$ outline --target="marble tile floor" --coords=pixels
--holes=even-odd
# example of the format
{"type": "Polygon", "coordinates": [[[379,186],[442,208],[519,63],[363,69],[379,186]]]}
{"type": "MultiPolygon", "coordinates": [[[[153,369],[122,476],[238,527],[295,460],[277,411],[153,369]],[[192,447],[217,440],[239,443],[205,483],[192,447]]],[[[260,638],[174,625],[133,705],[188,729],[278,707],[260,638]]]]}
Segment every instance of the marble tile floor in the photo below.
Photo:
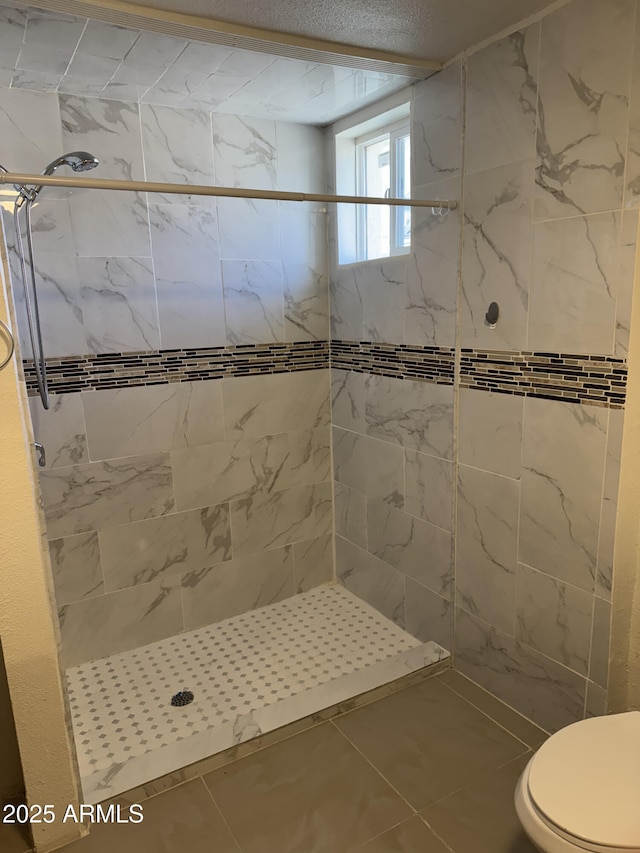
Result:
{"type": "MultiPolygon", "coordinates": [[[[134,802],[143,803],[144,821],[137,825],[99,825],[87,837],[64,848],[65,853],[191,853],[445,853],[536,853],[518,825],[513,805],[513,792],[518,776],[534,751],[545,739],[546,733],[453,670],[446,671],[361,707],[308,727],[267,747],[143,800],[139,789],[113,800],[124,808],[134,802]]],[[[20,853],[27,849],[16,835],[14,845],[0,848],[20,853]]]]}
{"type": "Polygon", "coordinates": [[[447,659],[449,653],[434,642],[422,643],[339,585],[327,585],[215,624],[67,670],[68,692],[85,803],[96,803],[348,700],[447,659]],[[183,690],[195,695],[191,704],[174,708],[171,698],[183,690]]]}

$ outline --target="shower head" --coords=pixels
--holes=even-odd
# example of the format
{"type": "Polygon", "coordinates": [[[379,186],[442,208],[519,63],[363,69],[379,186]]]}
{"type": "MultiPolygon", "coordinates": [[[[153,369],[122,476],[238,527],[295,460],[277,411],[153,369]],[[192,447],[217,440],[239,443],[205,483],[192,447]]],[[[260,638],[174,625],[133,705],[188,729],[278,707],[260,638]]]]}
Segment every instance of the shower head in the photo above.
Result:
{"type": "Polygon", "coordinates": [[[83,172],[91,170],[99,165],[98,159],[88,152],[82,151],[78,151],[63,155],[50,163],[41,174],[46,175],[53,175],[57,169],[63,165],[70,166],[74,172],[83,172]]]}

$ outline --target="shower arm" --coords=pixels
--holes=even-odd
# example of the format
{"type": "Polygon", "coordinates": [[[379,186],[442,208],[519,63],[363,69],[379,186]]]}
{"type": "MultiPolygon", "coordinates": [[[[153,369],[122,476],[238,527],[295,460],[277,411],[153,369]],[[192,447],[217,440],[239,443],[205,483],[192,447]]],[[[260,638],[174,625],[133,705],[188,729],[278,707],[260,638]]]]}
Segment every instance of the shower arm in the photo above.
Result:
{"type": "Polygon", "coordinates": [[[48,176],[23,173],[0,172],[0,184],[10,183],[25,186],[45,186],[94,189],[114,191],[141,192],[275,200],[309,202],[360,204],[370,204],[386,206],[415,207],[431,208],[434,213],[445,213],[458,207],[457,201],[451,200],[406,199],[312,193],[277,191],[216,186],[86,178],[82,177],[48,176]]]}

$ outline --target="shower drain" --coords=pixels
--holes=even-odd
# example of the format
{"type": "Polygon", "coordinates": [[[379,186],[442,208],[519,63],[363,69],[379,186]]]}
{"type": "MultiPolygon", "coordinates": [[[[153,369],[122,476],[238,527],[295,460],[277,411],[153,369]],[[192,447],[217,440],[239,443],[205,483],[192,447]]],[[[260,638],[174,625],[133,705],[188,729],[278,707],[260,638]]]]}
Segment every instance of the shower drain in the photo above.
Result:
{"type": "Polygon", "coordinates": [[[194,694],[190,691],[181,691],[172,696],[171,701],[171,705],[175,707],[179,707],[188,705],[192,702],[194,698],[194,694]]]}

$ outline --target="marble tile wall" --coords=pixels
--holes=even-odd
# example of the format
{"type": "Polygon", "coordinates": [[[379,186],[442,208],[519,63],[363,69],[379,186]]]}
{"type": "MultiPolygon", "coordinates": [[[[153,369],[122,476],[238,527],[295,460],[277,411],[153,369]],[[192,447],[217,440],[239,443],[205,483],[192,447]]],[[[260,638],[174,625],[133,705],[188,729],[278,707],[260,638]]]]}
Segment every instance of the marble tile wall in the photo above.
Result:
{"type": "MultiPolygon", "coordinates": [[[[632,80],[640,60],[640,41],[634,28],[635,0],[585,1],[566,4],[532,25],[469,56],[467,66],[462,283],[460,346],[509,351],[565,352],[626,358],[637,225],[636,171],[632,80]],[[500,320],[494,330],[483,320],[487,305],[494,300],[500,304],[500,320]]],[[[612,554],[624,410],[492,393],[463,387],[459,392],[456,557],[456,660],[459,669],[547,728],[555,729],[594,711],[593,698],[607,688],[611,608],[612,554]]]]}
{"type": "MultiPolygon", "coordinates": [[[[328,370],[252,376],[53,394],[49,413],[31,398],[35,437],[47,447],[47,468],[39,472],[52,558],[65,666],[121,651],[302,592],[333,578],[332,509],[328,370]]],[[[325,265],[325,215],[313,205],[145,194],[45,191],[33,213],[45,350],[50,357],[139,353],[229,346],[324,341],[328,340],[328,289],[325,265]]],[[[100,159],[99,177],[322,191],[323,133],[317,128],[157,104],[12,88],[0,88],[0,130],[3,165],[38,172],[63,150],[89,150],[100,159]]],[[[5,231],[15,273],[14,228],[5,209],[5,231]]],[[[88,31],[83,38],[97,40],[118,30],[88,31]]],[[[29,357],[22,312],[19,317],[23,354],[29,357]]],[[[150,52],[161,43],[147,38],[150,52]]],[[[20,288],[14,287],[21,312],[20,288]]]]}
{"type": "Polygon", "coordinates": [[[38,398],[30,398],[35,433],[47,449],[47,466],[40,474],[65,664],[69,666],[144,644],[243,612],[309,589],[333,578],[329,371],[314,371],[252,377],[53,395],[50,411],[44,412],[38,398]]]}
{"type": "MultiPolygon", "coordinates": [[[[398,622],[453,649],[457,668],[545,727],[553,730],[604,707],[607,688],[614,532],[624,410],[594,399],[578,404],[505,387],[502,393],[460,382],[460,366],[452,386],[334,369],[332,373],[337,572],[344,583],[398,622]],[[455,565],[445,564],[445,539],[455,543],[455,565]]],[[[414,212],[412,253],[404,259],[332,268],[330,277],[333,339],[443,346],[510,354],[569,353],[567,365],[584,355],[624,360],[627,352],[639,206],[636,92],[629,87],[640,70],[640,30],[636,22],[636,0],[575,0],[536,22],[465,57],[461,74],[458,64],[412,89],[413,192],[462,199],[462,241],[457,213],[442,221],[427,212],[414,212]],[[491,329],[484,316],[491,300],[500,303],[500,322],[491,329]],[[404,324],[398,306],[404,281],[404,324]],[[464,88],[464,135],[459,126],[464,88]],[[386,306],[378,318],[370,305],[386,306]]]]}

